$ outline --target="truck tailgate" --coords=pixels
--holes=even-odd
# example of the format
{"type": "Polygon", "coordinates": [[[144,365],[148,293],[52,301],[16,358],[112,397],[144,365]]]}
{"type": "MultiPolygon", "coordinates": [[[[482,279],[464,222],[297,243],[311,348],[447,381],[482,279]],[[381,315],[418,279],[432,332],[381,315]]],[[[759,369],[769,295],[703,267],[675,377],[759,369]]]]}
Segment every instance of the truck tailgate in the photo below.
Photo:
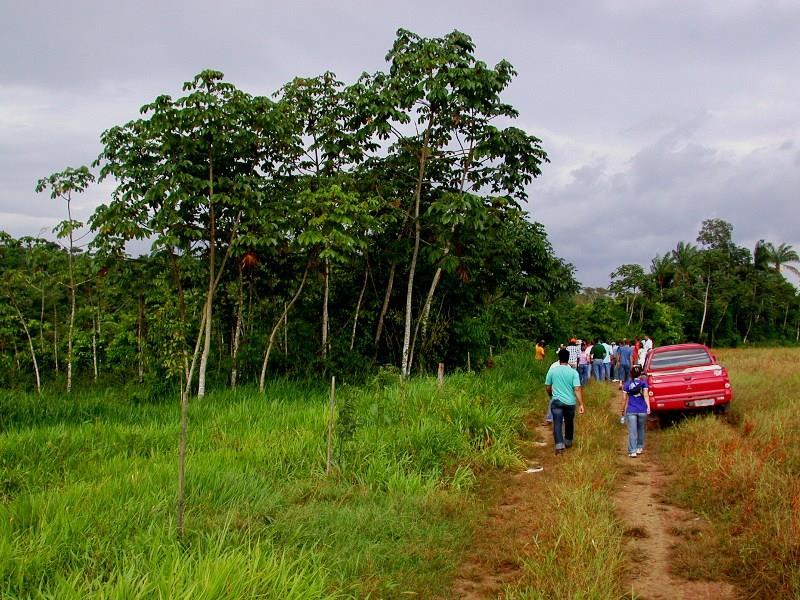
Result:
{"type": "Polygon", "coordinates": [[[722,403],[730,399],[729,389],[725,385],[727,378],[719,365],[699,366],[676,371],[651,373],[648,379],[650,389],[652,393],[651,400],[654,409],[665,408],[675,409],[684,407],[688,408],[706,406],[711,406],[722,403]]]}

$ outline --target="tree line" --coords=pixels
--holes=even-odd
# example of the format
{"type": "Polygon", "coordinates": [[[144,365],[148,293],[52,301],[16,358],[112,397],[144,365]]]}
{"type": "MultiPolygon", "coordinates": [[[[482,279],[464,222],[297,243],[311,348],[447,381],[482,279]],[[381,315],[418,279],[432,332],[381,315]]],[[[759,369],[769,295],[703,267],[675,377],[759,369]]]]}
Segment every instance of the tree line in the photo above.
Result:
{"type": "Polygon", "coordinates": [[[733,242],[733,226],[720,218],[704,220],[695,243],[679,241],[673,251],[653,257],[648,270],[639,264],[622,264],[610,274],[611,281],[608,288],[585,288],[579,296],[571,317],[593,337],[614,338],[631,337],[648,333],[659,343],[698,341],[714,346],[736,346],[755,343],[768,344],[800,343],[800,296],[797,288],[783,274],[788,273],[799,276],[797,252],[788,244],[759,241],[752,251],[733,242]]]}
{"type": "Polygon", "coordinates": [[[91,165],[64,169],[38,181],[37,190],[64,204],[66,218],[54,230],[59,241],[0,235],[3,302],[0,317],[1,386],[41,386],[46,379],[62,382],[69,392],[75,379],[123,378],[156,385],[171,381],[180,386],[184,404],[192,394],[203,396],[209,386],[253,382],[263,389],[270,374],[364,370],[380,364],[394,364],[402,377],[442,361],[463,366],[469,353],[475,365],[512,338],[536,336],[558,328],[558,306],[578,291],[572,266],[556,257],[541,225],[527,220],[520,204],[527,199],[526,188],[548,159],[539,139],[512,125],[518,111],[501,98],[516,73],[506,60],[490,66],[477,58],[472,40],[460,31],[429,39],[401,29],[386,57],[389,68],[344,84],[332,73],[293,79],[270,97],[249,94],[226,81],[219,71],[206,70],[184,84],[181,96],[160,95],[142,108],[139,117],[101,133],[102,152],[91,165]],[[106,181],[113,189],[85,225],[73,218],[71,201],[90,186],[106,181]],[[133,257],[127,250],[137,240],[150,248],[147,254],[133,257]]]}

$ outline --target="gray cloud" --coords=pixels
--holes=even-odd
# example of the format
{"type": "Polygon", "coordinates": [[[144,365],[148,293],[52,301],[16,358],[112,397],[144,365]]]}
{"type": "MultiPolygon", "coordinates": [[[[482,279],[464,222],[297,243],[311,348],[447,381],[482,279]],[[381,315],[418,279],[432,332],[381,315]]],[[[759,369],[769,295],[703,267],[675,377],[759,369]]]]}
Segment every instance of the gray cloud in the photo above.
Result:
{"type": "MultiPolygon", "coordinates": [[[[356,0],[333,2],[157,2],[119,3],[84,0],[60,3],[35,0],[6,3],[0,32],[0,124],[0,227],[16,235],[37,234],[64,217],[62,205],[32,191],[37,178],[67,166],[90,162],[99,152],[99,135],[105,128],[137,117],[139,107],[159,93],[176,93],[182,82],[204,68],[219,68],[236,84],[253,93],[269,94],[293,76],[333,70],[345,81],[381,67],[397,27],[406,27],[425,35],[439,35],[455,28],[471,33],[484,61],[510,60],[520,72],[507,97],[521,111],[519,125],[542,138],[552,162],[531,188],[531,215],[545,224],[558,253],[577,265],[579,278],[587,285],[606,285],[611,271],[622,262],[643,262],[673,247],[679,239],[693,240],[703,218],[720,217],[732,221],[737,242],[751,247],[759,237],[800,247],[794,212],[800,187],[800,87],[796,75],[796,58],[800,53],[800,4],[788,1],[732,0],[724,3],[636,2],[583,0],[566,3],[411,1],[402,4],[356,0]]],[[[92,189],[76,202],[77,217],[85,220],[108,195],[108,187],[92,189]]]]}

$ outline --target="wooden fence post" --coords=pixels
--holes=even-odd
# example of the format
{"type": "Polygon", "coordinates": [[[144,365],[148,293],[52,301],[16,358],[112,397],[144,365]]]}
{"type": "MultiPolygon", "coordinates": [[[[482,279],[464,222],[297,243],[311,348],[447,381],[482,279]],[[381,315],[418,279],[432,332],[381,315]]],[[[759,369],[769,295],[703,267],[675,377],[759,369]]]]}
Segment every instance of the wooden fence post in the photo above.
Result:
{"type": "Polygon", "coordinates": [[[438,365],[437,383],[439,389],[442,389],[444,382],[444,378],[445,366],[443,362],[440,362],[438,365]]]}

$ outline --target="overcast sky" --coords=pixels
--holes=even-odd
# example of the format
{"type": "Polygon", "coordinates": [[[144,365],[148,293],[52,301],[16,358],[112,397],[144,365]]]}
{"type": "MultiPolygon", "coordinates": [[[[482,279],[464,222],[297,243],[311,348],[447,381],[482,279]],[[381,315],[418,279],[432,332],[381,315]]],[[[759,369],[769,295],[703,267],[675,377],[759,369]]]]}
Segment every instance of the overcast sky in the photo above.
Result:
{"type": "MultiPolygon", "coordinates": [[[[544,224],[557,253],[576,265],[578,279],[586,286],[607,286],[610,272],[626,261],[648,266],[653,255],[668,252],[680,240],[694,241],[702,219],[718,217],[733,223],[735,241],[752,249],[758,238],[800,246],[800,4],[797,0],[619,1],[417,1],[191,1],[0,0],[0,228],[14,235],[46,235],[65,216],[62,204],[34,192],[35,180],[63,168],[90,163],[98,154],[101,131],[137,117],[139,107],[161,93],[177,93],[181,83],[206,67],[221,70],[232,83],[253,94],[270,94],[291,78],[330,70],[350,82],[362,72],[380,70],[398,27],[435,37],[457,28],[474,37],[479,58],[491,63],[507,58],[520,73],[505,96],[520,111],[519,126],[542,139],[551,161],[530,188],[531,217],[544,224]]],[[[78,218],[85,220],[108,195],[109,187],[99,186],[74,202],[78,218]]]]}

